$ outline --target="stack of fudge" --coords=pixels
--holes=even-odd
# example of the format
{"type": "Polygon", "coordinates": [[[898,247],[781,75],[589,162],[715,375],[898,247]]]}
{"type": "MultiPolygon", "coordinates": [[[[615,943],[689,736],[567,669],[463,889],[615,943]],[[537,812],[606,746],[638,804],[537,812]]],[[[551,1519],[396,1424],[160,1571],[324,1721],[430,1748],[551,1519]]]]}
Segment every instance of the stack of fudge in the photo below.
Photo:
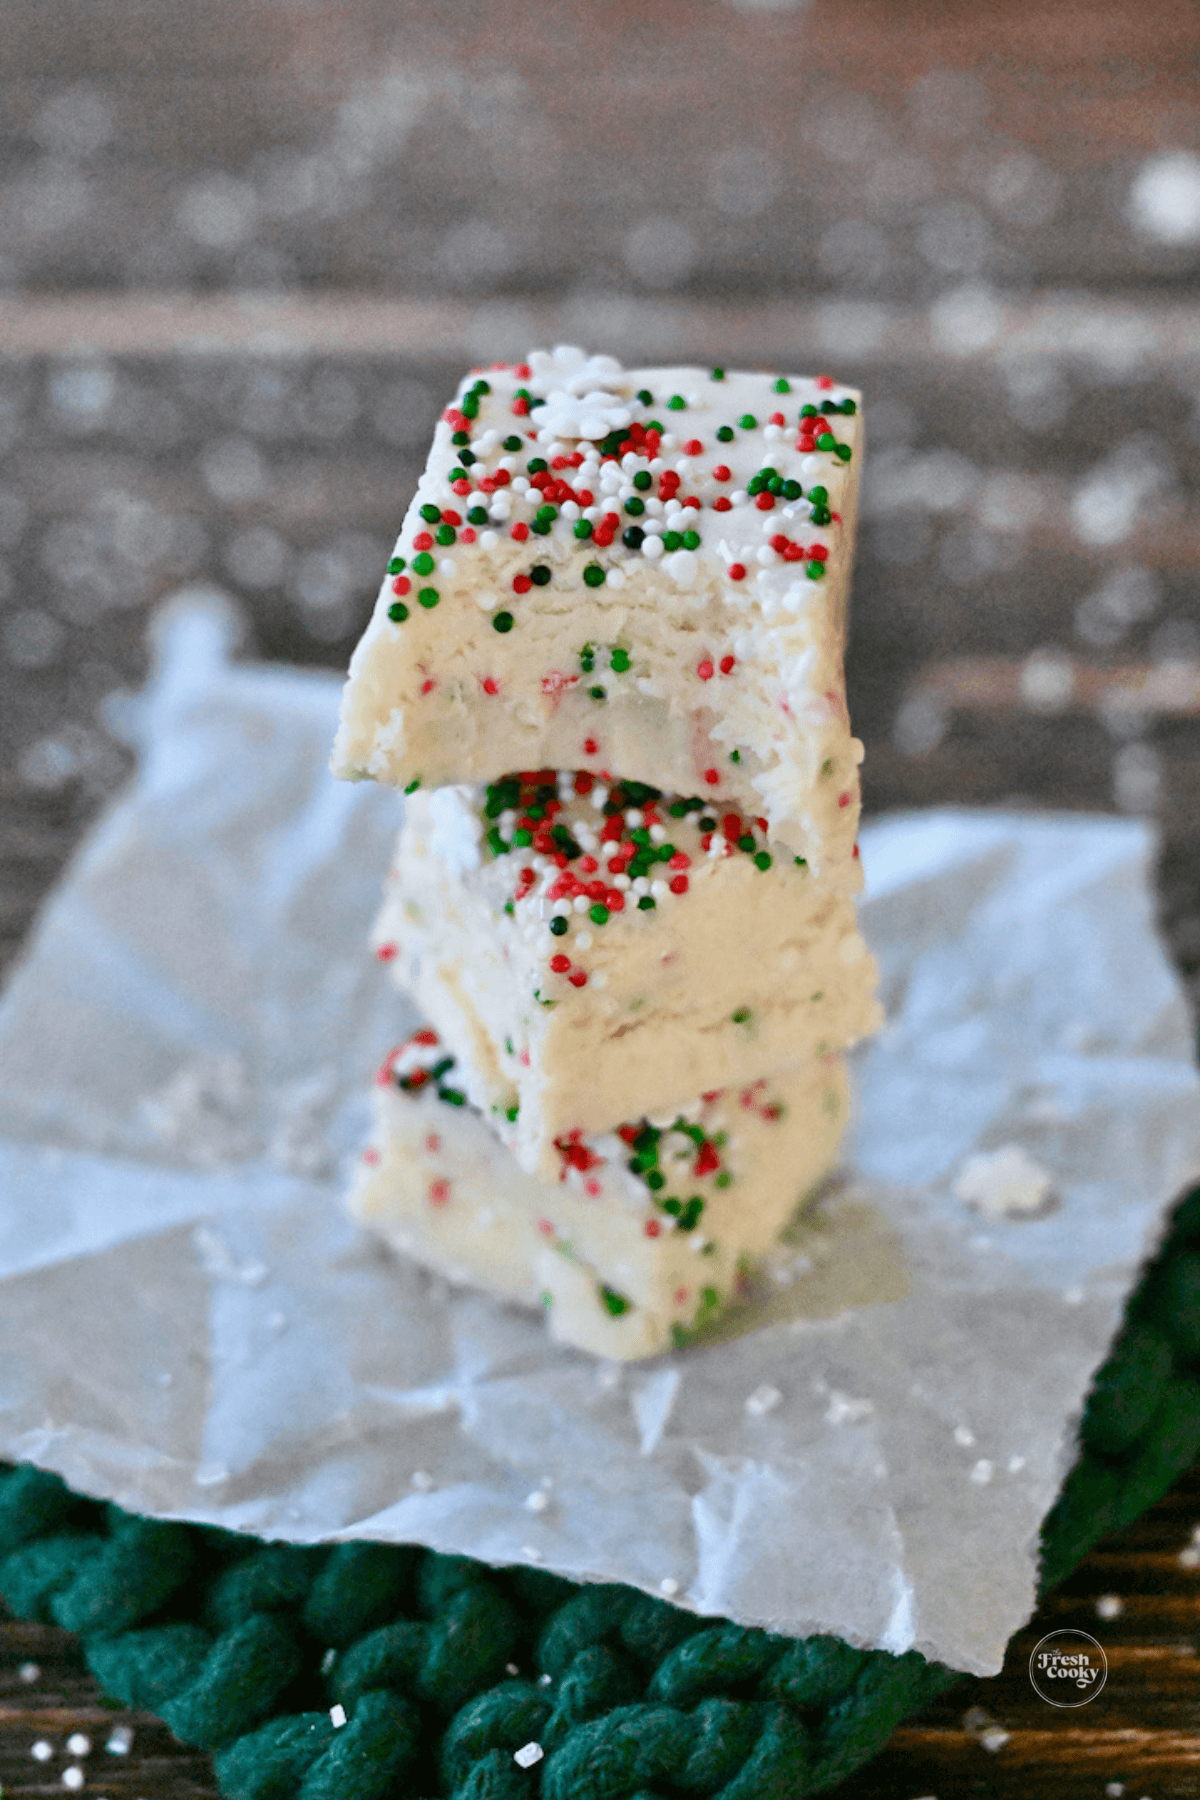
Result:
{"type": "Polygon", "coordinates": [[[554,1337],[608,1357],[641,1357],[686,1341],[742,1290],[807,1193],[836,1160],[849,1106],[843,1052],[879,1023],[875,966],[857,930],[859,762],[844,703],[843,652],[862,435],[858,394],[831,380],[678,367],[635,370],[567,346],[468,377],[443,416],[369,626],[352,659],[333,762],[338,774],[397,785],[409,798],[374,942],[376,953],[427,1023],[382,1062],[375,1129],[350,1198],[354,1214],[424,1266],[545,1310],[554,1337]]]}

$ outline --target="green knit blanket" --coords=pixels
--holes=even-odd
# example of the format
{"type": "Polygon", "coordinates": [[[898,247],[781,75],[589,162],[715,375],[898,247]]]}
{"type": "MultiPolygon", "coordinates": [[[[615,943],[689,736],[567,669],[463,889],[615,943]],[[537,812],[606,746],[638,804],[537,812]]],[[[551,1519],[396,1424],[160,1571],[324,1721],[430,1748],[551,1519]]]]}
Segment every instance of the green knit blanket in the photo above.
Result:
{"type": "MultiPolygon", "coordinates": [[[[75,1495],[56,1477],[27,1466],[0,1471],[0,1592],[14,1613],[76,1631],[100,1687],[127,1707],[155,1711],[184,1743],[211,1750],[225,1800],[647,1800],[798,1800],[843,1780],[879,1749],[899,1723],[958,1677],[919,1655],[858,1651],[831,1637],[793,1639],[696,1616],[621,1585],[579,1585],[529,1567],[494,1569],[465,1557],[356,1541],[328,1548],[267,1544],[220,1530],[144,1519],[75,1495]]],[[[1165,1245],[1134,1293],[1118,1343],[1095,1381],[1081,1425],[1081,1454],[1042,1530],[1042,1592],[1058,1583],[1101,1536],[1140,1515],[1200,1453],[1200,1189],[1178,1207],[1165,1245]]]]}

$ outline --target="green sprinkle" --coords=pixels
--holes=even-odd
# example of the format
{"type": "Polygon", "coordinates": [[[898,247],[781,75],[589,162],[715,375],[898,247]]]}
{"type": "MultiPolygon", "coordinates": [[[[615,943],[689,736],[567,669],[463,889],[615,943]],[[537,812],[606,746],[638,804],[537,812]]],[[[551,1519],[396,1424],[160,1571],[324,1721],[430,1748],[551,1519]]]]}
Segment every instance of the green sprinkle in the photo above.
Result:
{"type": "Polygon", "coordinates": [[[484,378],[478,378],[473,385],[472,392],[478,395],[486,395],[491,393],[491,388],[489,383],[484,378]]]}
{"type": "Polygon", "coordinates": [[[842,443],[835,443],[834,447],[835,453],[842,462],[848,462],[852,457],[852,449],[849,445],[842,443]]]}
{"type": "Polygon", "coordinates": [[[630,1309],[630,1302],[618,1292],[605,1284],[601,1284],[598,1291],[602,1302],[609,1314],[614,1317],[619,1317],[630,1309]]]}
{"type": "Polygon", "coordinates": [[[403,623],[409,616],[409,609],[403,602],[397,601],[388,606],[388,616],[391,621],[397,623],[403,623]]]}
{"type": "Polygon", "coordinates": [[[842,403],[841,409],[844,414],[852,416],[857,413],[857,406],[855,401],[851,398],[846,398],[842,403]]]}
{"type": "Polygon", "coordinates": [[[420,787],[420,776],[413,779],[404,789],[406,795],[413,793],[420,787]]]}
{"type": "Polygon", "coordinates": [[[427,552],[420,552],[413,560],[413,573],[423,576],[433,573],[435,565],[433,556],[427,552]]]}
{"type": "Polygon", "coordinates": [[[725,443],[732,441],[735,435],[732,427],[723,425],[717,428],[716,435],[718,441],[725,443]]]}
{"type": "Polygon", "coordinates": [[[605,583],[606,573],[603,567],[597,563],[591,563],[585,566],[583,573],[584,584],[591,588],[597,588],[605,583]]]}
{"type": "Polygon", "coordinates": [[[640,527],[635,525],[627,528],[622,534],[622,543],[627,547],[634,550],[640,549],[645,540],[646,532],[640,527]]]}
{"type": "Polygon", "coordinates": [[[601,903],[597,903],[589,909],[589,917],[595,925],[601,926],[607,923],[609,916],[608,908],[601,903]]]}
{"type": "Polygon", "coordinates": [[[809,579],[814,581],[818,581],[823,579],[825,575],[825,564],[819,561],[810,561],[806,567],[806,574],[809,579]]]}
{"type": "Polygon", "coordinates": [[[752,853],[755,849],[755,840],[752,834],[747,833],[741,836],[737,841],[738,848],[745,853],[752,853]]]}
{"type": "Polygon", "coordinates": [[[454,527],[447,524],[443,524],[438,527],[435,537],[438,544],[444,546],[452,545],[456,540],[457,534],[454,527]]]}
{"type": "Polygon", "coordinates": [[[565,935],[568,929],[568,922],[565,917],[557,916],[550,920],[549,927],[551,934],[557,937],[565,935]]]}
{"type": "MultiPolygon", "coordinates": [[[[703,832],[711,832],[716,829],[717,819],[707,816],[703,816],[698,822],[699,829],[703,832]]],[[[739,754],[735,752],[731,755],[731,760],[739,754]]]]}
{"type": "Polygon", "coordinates": [[[514,831],[512,842],[514,848],[528,848],[532,842],[532,833],[522,828],[514,831]]]}
{"type": "Polygon", "coordinates": [[[431,586],[426,586],[419,589],[417,596],[419,602],[425,609],[431,609],[438,604],[440,597],[439,590],[431,586]]]}
{"type": "Polygon", "coordinates": [[[650,489],[652,485],[652,475],[647,471],[639,471],[633,477],[633,483],[634,487],[642,491],[650,489]]]}
{"type": "Polygon", "coordinates": [[[740,429],[747,431],[756,429],[757,425],[757,421],[754,415],[748,413],[741,416],[737,422],[740,429]]]}
{"type": "Polygon", "coordinates": [[[629,497],[624,503],[624,511],[628,514],[635,517],[643,515],[645,511],[645,504],[642,499],[635,495],[629,497]]]}
{"type": "Polygon", "coordinates": [[[465,417],[472,420],[477,418],[479,410],[479,400],[475,394],[467,394],[462,400],[460,409],[465,417]]]}
{"type": "Polygon", "coordinates": [[[606,700],[606,690],[601,686],[593,686],[588,690],[590,696],[593,700],[602,702],[606,700]]]}
{"type": "Polygon", "coordinates": [[[807,868],[807,859],[798,855],[794,859],[795,866],[807,868]]]}
{"type": "Polygon", "coordinates": [[[591,521],[581,518],[575,522],[573,527],[574,535],[577,539],[586,540],[593,535],[593,527],[591,521]]]}
{"type": "Polygon", "coordinates": [[[610,659],[612,669],[618,673],[623,673],[628,671],[631,665],[629,653],[622,647],[618,646],[613,648],[610,659]]]}
{"type": "Polygon", "coordinates": [[[537,535],[546,537],[552,529],[553,519],[543,518],[540,514],[530,522],[530,531],[537,535]]]}
{"type": "Polygon", "coordinates": [[[505,905],[503,910],[507,916],[515,917],[515,909],[513,901],[509,900],[505,905]]]}
{"type": "Polygon", "coordinates": [[[823,432],[818,437],[816,441],[816,448],[820,451],[834,451],[836,448],[836,440],[831,432],[823,432]]]}
{"type": "Polygon", "coordinates": [[[741,1024],[749,1021],[752,1015],[751,1010],[747,1007],[740,1007],[732,1013],[731,1018],[733,1022],[741,1024]]]}
{"type": "Polygon", "coordinates": [[[649,431],[654,431],[661,435],[664,429],[663,424],[659,421],[653,419],[648,422],[646,429],[649,431]]]}
{"type": "Polygon", "coordinates": [[[441,516],[439,508],[431,504],[427,503],[420,508],[420,515],[426,522],[435,524],[439,522],[441,516]]]}
{"type": "Polygon", "coordinates": [[[818,416],[818,408],[814,405],[810,403],[803,406],[800,410],[800,419],[815,417],[818,416]]]}
{"type": "Polygon", "coordinates": [[[513,615],[507,611],[500,611],[493,615],[492,623],[495,630],[503,634],[512,630],[514,623],[513,615]]]}
{"type": "Polygon", "coordinates": [[[507,1120],[511,1123],[516,1122],[519,1115],[519,1104],[514,1104],[505,1109],[505,1115],[507,1120]]]}
{"type": "Polygon", "coordinates": [[[802,489],[801,484],[793,479],[784,481],[783,491],[784,497],[790,501],[794,501],[802,497],[802,489]]]}
{"type": "Polygon", "coordinates": [[[810,1001],[814,1003],[821,1001],[824,997],[823,990],[819,990],[810,996],[810,1001]]]}
{"type": "Polygon", "coordinates": [[[686,401],[682,395],[676,394],[670,397],[667,403],[668,409],[677,411],[686,409],[686,401]]]}
{"type": "Polygon", "coordinates": [[[392,558],[387,565],[387,573],[393,576],[402,572],[406,566],[406,559],[397,556],[392,558]]]}
{"type": "Polygon", "coordinates": [[[808,498],[814,506],[824,506],[828,500],[828,489],[822,485],[817,485],[809,490],[808,498]]]}
{"type": "Polygon", "coordinates": [[[526,466],[527,472],[531,476],[535,474],[548,471],[548,464],[546,460],[539,457],[535,457],[528,462],[526,466]]]}
{"type": "Polygon", "coordinates": [[[728,1170],[723,1170],[716,1176],[715,1185],[719,1188],[727,1188],[732,1183],[732,1177],[728,1170]]]}
{"type": "Polygon", "coordinates": [[[698,1196],[693,1196],[680,1215],[680,1227],[685,1231],[693,1231],[698,1223],[704,1208],[704,1201],[698,1196]]]}
{"type": "Polygon", "coordinates": [[[652,1169],[645,1175],[646,1184],[653,1190],[657,1191],[664,1187],[666,1182],[665,1176],[658,1169],[652,1169]]]}
{"type": "Polygon", "coordinates": [[[699,548],[701,540],[698,532],[689,529],[683,532],[682,537],[682,542],[684,547],[693,551],[699,548]]]}
{"type": "Polygon", "coordinates": [[[638,910],[645,911],[656,910],[656,901],[652,896],[644,895],[637,900],[638,910]]]}
{"type": "Polygon", "coordinates": [[[636,397],[641,404],[648,407],[654,405],[653,395],[648,389],[639,390],[636,397]]]}
{"type": "Polygon", "coordinates": [[[552,571],[549,565],[541,564],[533,565],[529,572],[531,582],[536,586],[543,587],[550,583],[552,576],[552,571]]]}
{"type": "Polygon", "coordinates": [[[470,444],[470,436],[468,432],[464,430],[457,430],[452,435],[452,443],[456,446],[464,446],[470,444]]]}
{"type": "Polygon", "coordinates": [[[465,467],[457,466],[450,470],[449,478],[451,482],[468,479],[465,467]]]}
{"type": "Polygon", "coordinates": [[[504,839],[498,826],[494,826],[487,832],[487,841],[494,854],[498,856],[507,853],[510,848],[508,842],[504,839]]]}
{"type": "Polygon", "coordinates": [[[715,1287],[707,1286],[702,1290],[702,1305],[706,1310],[710,1310],[718,1306],[720,1302],[719,1292],[715,1287]]]}
{"type": "Polygon", "coordinates": [[[760,851],[754,857],[754,861],[757,868],[763,871],[769,869],[772,865],[772,857],[767,851],[760,851]]]}
{"type": "Polygon", "coordinates": [[[736,749],[730,753],[729,759],[732,763],[736,764],[740,763],[741,759],[740,750],[736,749]]]}
{"type": "Polygon", "coordinates": [[[786,378],[780,377],[774,382],[774,391],[781,394],[787,393],[791,392],[791,384],[786,378]]]}
{"type": "Polygon", "coordinates": [[[488,514],[485,508],[478,506],[470,508],[467,515],[468,521],[472,526],[486,526],[488,522],[488,514]]]}
{"type": "Polygon", "coordinates": [[[786,485],[782,477],[776,475],[771,478],[767,485],[770,493],[774,496],[779,497],[784,495],[786,485]]]}
{"type": "Polygon", "coordinates": [[[553,1293],[549,1290],[542,1290],[540,1297],[540,1302],[543,1307],[548,1310],[553,1306],[553,1293]]]}
{"type": "Polygon", "coordinates": [[[664,551],[673,552],[681,548],[683,540],[680,533],[673,531],[663,533],[663,539],[664,551]]]}
{"type": "Polygon", "coordinates": [[[457,1106],[465,1105],[466,1097],[462,1091],[440,1085],[437,1090],[438,1098],[446,1103],[457,1106]]]}
{"type": "Polygon", "coordinates": [[[814,504],[811,515],[812,523],[819,526],[830,524],[832,517],[831,511],[827,506],[814,504]]]}
{"type": "Polygon", "coordinates": [[[719,366],[712,369],[710,378],[714,381],[723,381],[725,378],[725,370],[719,366]]]}
{"type": "Polygon", "coordinates": [[[511,435],[503,441],[503,449],[509,453],[519,452],[523,447],[522,439],[516,435],[511,435]]]}
{"type": "Polygon", "coordinates": [[[826,758],[821,765],[821,775],[825,778],[829,778],[834,773],[834,760],[831,758],[826,758]]]}

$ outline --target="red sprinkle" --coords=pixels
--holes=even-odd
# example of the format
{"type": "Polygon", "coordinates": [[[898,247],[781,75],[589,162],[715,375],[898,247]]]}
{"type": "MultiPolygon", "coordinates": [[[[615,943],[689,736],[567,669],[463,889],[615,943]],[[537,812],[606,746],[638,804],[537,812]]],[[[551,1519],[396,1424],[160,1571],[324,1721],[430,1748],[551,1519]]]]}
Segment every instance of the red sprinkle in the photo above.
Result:
{"type": "Polygon", "coordinates": [[[471,489],[471,485],[469,480],[465,478],[460,478],[451,483],[452,490],[457,494],[464,496],[470,493],[471,489]]]}
{"type": "Polygon", "coordinates": [[[720,779],[720,775],[718,770],[714,768],[709,768],[703,772],[703,778],[708,785],[714,786],[719,785],[720,779]]]}
{"type": "Polygon", "coordinates": [[[804,547],[797,543],[789,542],[783,551],[784,560],[790,562],[803,560],[805,554],[804,547]]]}
{"type": "Polygon", "coordinates": [[[777,426],[783,426],[785,423],[785,418],[783,413],[777,411],[770,416],[768,423],[777,426]]]}
{"type": "Polygon", "coordinates": [[[742,822],[739,814],[731,811],[723,816],[721,823],[721,828],[724,835],[730,842],[736,842],[742,834],[742,822]]]}
{"type": "MultiPolygon", "coordinates": [[[[588,772],[584,771],[575,773],[573,785],[574,791],[584,797],[592,791],[594,784],[594,777],[588,772]]],[[[591,743],[592,739],[587,741],[591,743]]]]}
{"type": "Polygon", "coordinates": [[[552,971],[559,974],[566,973],[570,967],[570,958],[561,953],[551,957],[549,966],[552,971]]]}
{"type": "Polygon", "coordinates": [[[442,1178],[430,1183],[429,1192],[430,1203],[435,1206],[441,1206],[447,1203],[450,1197],[450,1183],[442,1178]]]}
{"type": "Polygon", "coordinates": [[[522,595],[529,592],[533,584],[529,575],[521,573],[515,576],[512,581],[512,587],[515,592],[522,595]]]}
{"type": "Polygon", "coordinates": [[[458,512],[452,509],[443,509],[441,515],[441,521],[457,529],[462,523],[462,517],[458,512]]]}
{"type": "Polygon", "coordinates": [[[694,1177],[701,1177],[720,1167],[720,1159],[714,1147],[706,1141],[700,1150],[693,1171],[694,1177]]]}
{"type": "Polygon", "coordinates": [[[468,527],[462,530],[460,541],[465,544],[470,544],[476,542],[476,533],[473,527],[468,527]]]}
{"type": "Polygon", "coordinates": [[[690,868],[691,860],[687,853],[682,851],[675,851],[668,861],[668,867],[677,871],[690,868]]]}
{"type": "Polygon", "coordinates": [[[815,386],[823,391],[830,390],[834,387],[834,382],[833,378],[827,375],[823,375],[816,378],[815,386]]]}
{"type": "Polygon", "coordinates": [[[380,1154],[378,1150],[372,1147],[365,1150],[362,1155],[362,1161],[370,1166],[374,1166],[378,1164],[380,1160],[380,1154]]]}
{"type": "Polygon", "coordinates": [[[715,466],[712,471],[712,475],[715,480],[723,482],[731,479],[731,469],[726,465],[722,463],[715,466]]]}
{"type": "Polygon", "coordinates": [[[590,755],[596,755],[599,750],[598,742],[593,738],[590,737],[584,740],[583,749],[585,754],[590,755]]]}
{"type": "Polygon", "coordinates": [[[420,532],[414,539],[414,548],[419,551],[432,549],[434,541],[431,534],[427,532],[420,532]]]}
{"type": "Polygon", "coordinates": [[[814,545],[809,549],[808,554],[811,560],[825,562],[828,558],[828,548],[820,545],[814,545]]]}
{"type": "Polygon", "coordinates": [[[701,454],[703,449],[703,444],[699,439],[693,438],[686,441],[682,447],[682,454],[689,456],[696,456],[701,454]]]}
{"type": "Polygon", "coordinates": [[[717,512],[727,512],[732,510],[732,503],[728,496],[717,496],[713,503],[713,510],[717,512]]]}
{"type": "Polygon", "coordinates": [[[571,984],[577,988],[582,988],[587,982],[588,978],[586,972],[582,970],[573,970],[568,978],[571,984]]]}
{"type": "Polygon", "coordinates": [[[688,891],[689,879],[686,874],[680,874],[671,879],[669,886],[670,893],[681,895],[688,891]]]}
{"type": "Polygon", "coordinates": [[[605,524],[600,524],[594,529],[592,542],[599,547],[606,548],[610,546],[613,540],[614,533],[612,528],[605,524]]]}
{"type": "Polygon", "coordinates": [[[620,912],[624,910],[625,900],[623,892],[616,888],[610,888],[604,891],[603,900],[610,912],[620,912]]]}
{"type": "Polygon", "coordinates": [[[839,796],[838,806],[843,809],[851,804],[852,797],[851,793],[847,791],[839,796]]]}
{"type": "Polygon", "coordinates": [[[727,675],[733,671],[736,660],[732,654],[728,654],[722,657],[719,664],[720,672],[727,675]]]}
{"type": "Polygon", "coordinates": [[[658,1237],[661,1232],[661,1225],[657,1219],[652,1218],[647,1220],[644,1226],[644,1234],[649,1238],[653,1239],[658,1237]]]}
{"type": "Polygon", "coordinates": [[[411,588],[411,581],[406,577],[401,575],[394,578],[391,585],[393,593],[400,595],[404,595],[410,592],[411,588]]]}
{"type": "Polygon", "coordinates": [[[431,1047],[436,1047],[439,1042],[438,1034],[431,1028],[426,1027],[416,1031],[408,1041],[413,1044],[431,1047]]]}
{"type": "Polygon", "coordinates": [[[712,679],[714,674],[714,666],[711,660],[705,658],[697,665],[697,673],[700,680],[706,682],[712,679]]]}
{"type": "Polygon", "coordinates": [[[527,524],[519,521],[511,526],[510,535],[514,540],[521,542],[526,541],[529,535],[529,528],[527,524]]]}
{"type": "Polygon", "coordinates": [[[376,958],[382,962],[386,962],[394,959],[398,952],[398,946],[393,942],[389,942],[379,946],[376,951],[376,958]]]}
{"type": "Polygon", "coordinates": [[[498,679],[492,676],[484,678],[482,684],[484,692],[493,697],[499,693],[499,684],[498,679]]]}
{"type": "Polygon", "coordinates": [[[434,1154],[439,1153],[441,1146],[441,1142],[440,1138],[437,1134],[431,1133],[426,1137],[426,1149],[429,1153],[434,1154]]]}
{"type": "Polygon", "coordinates": [[[763,511],[773,510],[775,503],[775,497],[769,491],[764,489],[755,498],[755,505],[758,510],[763,511]]]}
{"type": "Polygon", "coordinates": [[[423,697],[434,690],[437,684],[435,678],[427,677],[422,684],[420,691],[423,697]]]}
{"type": "Polygon", "coordinates": [[[731,564],[727,572],[729,579],[733,581],[740,581],[744,579],[746,574],[745,566],[738,562],[731,564]]]}

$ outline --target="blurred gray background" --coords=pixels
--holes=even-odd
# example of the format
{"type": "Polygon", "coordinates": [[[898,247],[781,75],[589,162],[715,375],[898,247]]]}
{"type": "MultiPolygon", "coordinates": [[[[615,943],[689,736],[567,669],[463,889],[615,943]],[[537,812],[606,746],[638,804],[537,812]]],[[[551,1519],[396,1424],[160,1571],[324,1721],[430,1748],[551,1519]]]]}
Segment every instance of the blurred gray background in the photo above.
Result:
{"type": "Polygon", "coordinates": [[[867,805],[1023,799],[1160,814],[1167,828],[1164,917],[1187,976],[1200,969],[1200,510],[1200,311],[1200,17],[1193,4],[963,4],[961,0],[542,0],[192,0],[7,0],[0,174],[0,943],[10,954],[84,821],[125,774],[128,753],[106,727],[105,697],[143,678],[147,614],[181,585],[220,587],[244,615],[247,653],[340,667],[361,628],[438,410],[464,366],[565,339],[624,356],[832,369],[866,389],[869,453],[849,671],[855,723],[868,743],[867,805]]]}

